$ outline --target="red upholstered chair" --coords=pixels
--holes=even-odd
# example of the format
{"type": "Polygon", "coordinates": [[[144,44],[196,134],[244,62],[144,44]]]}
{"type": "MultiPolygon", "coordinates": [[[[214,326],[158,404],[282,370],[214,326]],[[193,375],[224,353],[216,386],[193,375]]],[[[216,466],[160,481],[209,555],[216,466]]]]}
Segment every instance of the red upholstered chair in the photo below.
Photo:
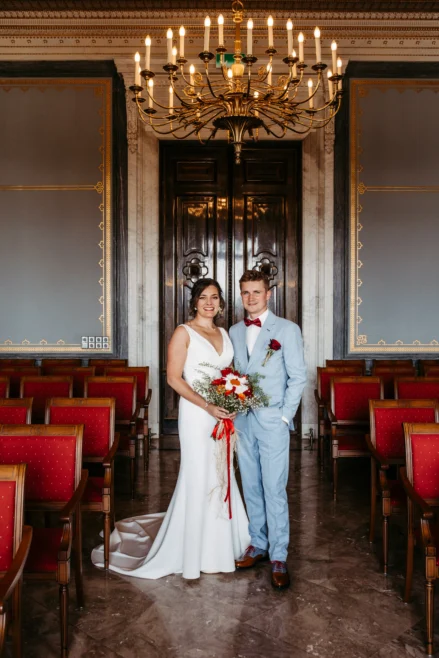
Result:
{"type": "Polygon", "coordinates": [[[72,377],[66,376],[41,376],[37,377],[23,377],[20,386],[20,398],[33,397],[32,423],[44,423],[45,414],[46,400],[52,397],[72,397],[73,387],[73,381],[72,377]]]}
{"type": "Polygon", "coordinates": [[[364,375],[363,365],[353,365],[322,367],[317,367],[317,388],[314,392],[318,410],[319,434],[318,455],[323,467],[325,449],[324,442],[325,436],[330,436],[330,427],[326,427],[327,421],[326,407],[330,402],[330,384],[331,380],[334,376],[351,375],[364,375]]]}
{"type": "Polygon", "coordinates": [[[395,399],[434,399],[439,400],[439,377],[397,377],[395,380],[395,399]]]}
{"type": "Polygon", "coordinates": [[[413,359],[374,359],[372,363],[372,367],[392,367],[390,368],[397,367],[413,367],[413,359]]]}
{"type": "Polygon", "coordinates": [[[376,506],[378,487],[381,494],[382,502],[383,569],[386,575],[388,570],[389,528],[389,519],[392,514],[406,509],[406,497],[400,479],[391,479],[388,472],[392,466],[398,467],[405,464],[405,443],[403,427],[403,422],[421,422],[430,423],[439,422],[439,403],[436,399],[403,400],[371,400],[369,404],[370,412],[370,436],[366,436],[367,441],[371,455],[371,499],[370,530],[369,541],[374,542],[375,530],[376,506]],[[377,472],[379,477],[377,484],[377,472]]]}
{"type": "Polygon", "coordinates": [[[0,465],[0,472],[0,530],[1,534],[0,551],[0,656],[2,656],[7,632],[11,632],[13,643],[13,655],[17,658],[21,656],[21,588],[23,571],[31,544],[32,530],[31,526],[23,526],[23,507],[26,464],[17,465],[0,465]]]}
{"type": "Polygon", "coordinates": [[[143,411],[143,431],[142,435],[137,437],[143,439],[144,451],[144,467],[146,471],[149,460],[150,439],[149,422],[149,405],[153,391],[149,387],[149,367],[127,367],[113,367],[105,369],[104,376],[133,376],[136,378],[137,404],[143,411]]]}
{"type": "Polygon", "coordinates": [[[416,370],[414,366],[399,366],[395,367],[378,365],[373,367],[371,375],[380,377],[382,379],[384,386],[384,395],[385,399],[394,399],[394,381],[397,376],[416,376],[416,370]]]}
{"type": "Polygon", "coordinates": [[[47,368],[55,366],[72,367],[80,367],[82,363],[82,358],[55,358],[53,359],[49,358],[47,359],[42,359],[41,364],[44,373],[47,368]]]}
{"type": "Polygon", "coordinates": [[[32,398],[24,398],[22,399],[0,399],[0,424],[31,424],[32,398]]]}
{"type": "Polygon", "coordinates": [[[114,460],[118,445],[119,436],[115,436],[115,400],[111,398],[52,398],[47,401],[46,412],[46,424],[83,424],[83,463],[100,463],[103,467],[103,476],[89,476],[86,490],[82,500],[82,510],[100,513],[104,515],[104,554],[105,570],[109,565],[109,553],[111,526],[114,515],[114,460]]]}
{"type": "Polygon", "coordinates": [[[132,499],[135,493],[136,455],[136,439],[141,407],[136,404],[137,394],[135,377],[93,377],[86,378],[85,391],[85,398],[99,398],[108,397],[115,398],[116,430],[120,433],[118,455],[130,458],[130,486],[132,499]]]}
{"type": "Polygon", "coordinates": [[[4,358],[0,358],[0,370],[6,367],[26,367],[35,365],[35,359],[31,359],[9,358],[11,359],[4,358]]]}
{"type": "Polygon", "coordinates": [[[106,368],[113,367],[123,367],[128,366],[128,359],[108,359],[90,358],[88,366],[94,366],[96,370],[95,371],[96,376],[104,376],[104,372],[106,368]]]}
{"type": "Polygon", "coordinates": [[[95,376],[95,367],[51,366],[46,366],[44,369],[44,375],[51,376],[69,376],[73,378],[73,397],[82,398],[84,394],[85,378],[95,376]]]}
{"type": "Polygon", "coordinates": [[[427,373],[425,372],[427,368],[434,367],[438,369],[439,372],[439,359],[422,359],[420,360],[419,361],[419,370],[421,375],[425,375],[427,373]]]}
{"type": "Polygon", "coordinates": [[[424,369],[424,373],[426,377],[439,377],[439,366],[426,366],[424,369]]]}
{"type": "Polygon", "coordinates": [[[0,398],[9,398],[10,386],[10,380],[9,376],[1,376],[0,374],[0,398]]]}
{"type": "Polygon", "coordinates": [[[365,374],[366,368],[366,363],[364,359],[343,359],[326,359],[326,367],[354,367],[361,368],[361,374],[365,374]]]}
{"type": "Polygon", "coordinates": [[[411,551],[414,545],[413,520],[415,508],[420,515],[421,543],[424,549],[425,569],[425,593],[427,652],[430,657],[434,652],[433,640],[434,634],[434,595],[435,581],[439,576],[439,526],[436,515],[439,504],[439,424],[420,424],[410,423],[404,425],[406,449],[406,468],[401,469],[401,478],[407,494],[408,510],[408,525],[411,541],[411,551]]]}
{"type": "Polygon", "coordinates": [[[383,399],[383,384],[379,377],[344,376],[331,379],[331,401],[328,413],[331,424],[331,449],[333,469],[333,489],[334,501],[337,497],[338,479],[338,458],[355,458],[369,456],[365,435],[369,433],[369,399],[383,399]]]}
{"type": "Polygon", "coordinates": [[[25,506],[26,511],[58,512],[61,528],[40,528],[34,527],[32,544],[25,569],[25,578],[57,580],[59,586],[61,631],[61,658],[67,658],[68,634],[68,607],[71,551],[74,546],[76,592],[78,605],[83,607],[82,562],[82,528],[80,503],[87,484],[87,471],[82,471],[82,425],[60,425],[56,426],[36,425],[0,425],[0,464],[27,463],[26,475],[25,506]]]}
{"type": "Polygon", "coordinates": [[[13,366],[15,367],[7,367],[3,368],[0,372],[1,376],[5,376],[9,377],[10,381],[10,388],[9,397],[14,398],[20,397],[20,385],[22,377],[35,376],[41,376],[41,367],[30,367],[32,366],[21,367],[13,366]]]}

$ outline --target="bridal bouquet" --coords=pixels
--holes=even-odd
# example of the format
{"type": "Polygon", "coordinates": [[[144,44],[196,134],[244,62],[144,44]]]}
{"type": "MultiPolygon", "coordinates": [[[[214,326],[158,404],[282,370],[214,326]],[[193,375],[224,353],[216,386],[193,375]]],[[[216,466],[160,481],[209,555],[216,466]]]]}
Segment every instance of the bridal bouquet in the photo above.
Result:
{"type": "MultiPolygon", "coordinates": [[[[213,378],[206,373],[202,373],[201,379],[194,382],[193,387],[207,402],[223,408],[229,413],[240,413],[247,414],[251,409],[255,409],[269,405],[269,398],[258,384],[262,376],[258,374],[244,375],[237,370],[229,367],[220,371],[221,376],[213,378]]],[[[211,435],[214,440],[218,442],[217,459],[217,470],[221,488],[226,491],[224,502],[228,502],[229,510],[229,519],[232,519],[230,471],[233,455],[236,449],[237,435],[233,420],[229,419],[224,419],[217,422],[211,435]]],[[[209,364],[199,364],[213,369],[217,371],[216,367],[209,364]]]]}

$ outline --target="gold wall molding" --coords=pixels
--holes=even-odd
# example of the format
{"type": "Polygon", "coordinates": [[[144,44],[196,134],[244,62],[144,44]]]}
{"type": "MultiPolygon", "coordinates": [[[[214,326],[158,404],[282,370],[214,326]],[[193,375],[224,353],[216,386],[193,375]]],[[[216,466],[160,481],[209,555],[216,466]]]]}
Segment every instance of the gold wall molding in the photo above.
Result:
{"type": "Polygon", "coordinates": [[[381,186],[365,185],[360,178],[364,170],[360,160],[362,154],[361,139],[361,112],[359,101],[368,95],[369,88],[376,88],[384,92],[390,89],[396,89],[401,92],[412,90],[419,92],[425,89],[439,93],[439,80],[421,80],[407,79],[403,80],[381,79],[352,79],[350,83],[350,125],[349,129],[350,147],[349,163],[350,177],[350,232],[349,285],[349,353],[386,353],[390,354],[413,353],[439,353],[439,343],[435,338],[426,343],[415,338],[408,344],[397,338],[393,341],[381,339],[374,343],[369,343],[367,334],[359,333],[360,324],[364,322],[364,312],[359,316],[359,308],[363,301],[359,295],[359,290],[367,276],[367,264],[358,257],[364,246],[364,238],[360,241],[359,236],[364,226],[364,216],[360,219],[360,215],[363,209],[360,202],[361,196],[368,193],[439,193],[439,186],[408,185],[402,186],[381,186]]]}

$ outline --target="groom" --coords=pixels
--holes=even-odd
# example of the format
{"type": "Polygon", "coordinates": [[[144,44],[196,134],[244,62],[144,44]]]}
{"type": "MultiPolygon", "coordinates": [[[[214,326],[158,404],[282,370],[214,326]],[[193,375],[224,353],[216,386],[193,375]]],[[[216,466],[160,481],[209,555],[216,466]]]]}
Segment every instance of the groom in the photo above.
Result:
{"type": "Polygon", "coordinates": [[[249,317],[230,328],[230,337],[234,347],[235,365],[248,374],[258,373],[264,376],[260,384],[270,398],[270,407],[250,411],[247,416],[240,414],[234,423],[239,431],[238,457],[248,515],[251,544],[236,562],[236,569],[248,568],[269,557],[272,568],[271,584],[278,589],[288,588],[290,581],[286,563],[289,540],[289,527],[288,504],[286,489],[289,467],[289,430],[300,402],[306,379],[301,332],[296,324],[274,315],[267,307],[271,295],[268,278],[260,272],[248,269],[240,279],[241,298],[249,317]]]}

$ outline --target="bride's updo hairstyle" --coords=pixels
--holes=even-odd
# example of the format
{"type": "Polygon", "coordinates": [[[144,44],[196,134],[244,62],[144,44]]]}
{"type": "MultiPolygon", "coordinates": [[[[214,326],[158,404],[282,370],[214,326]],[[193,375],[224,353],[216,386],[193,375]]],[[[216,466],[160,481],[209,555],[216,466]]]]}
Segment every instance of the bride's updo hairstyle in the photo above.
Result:
{"type": "Polygon", "coordinates": [[[201,296],[205,289],[211,286],[213,286],[217,289],[220,300],[220,310],[217,316],[222,314],[225,307],[225,302],[222,291],[221,287],[217,281],[213,279],[207,278],[202,278],[197,281],[193,286],[191,291],[191,295],[189,311],[191,316],[194,317],[197,315],[196,307],[201,296]]]}

